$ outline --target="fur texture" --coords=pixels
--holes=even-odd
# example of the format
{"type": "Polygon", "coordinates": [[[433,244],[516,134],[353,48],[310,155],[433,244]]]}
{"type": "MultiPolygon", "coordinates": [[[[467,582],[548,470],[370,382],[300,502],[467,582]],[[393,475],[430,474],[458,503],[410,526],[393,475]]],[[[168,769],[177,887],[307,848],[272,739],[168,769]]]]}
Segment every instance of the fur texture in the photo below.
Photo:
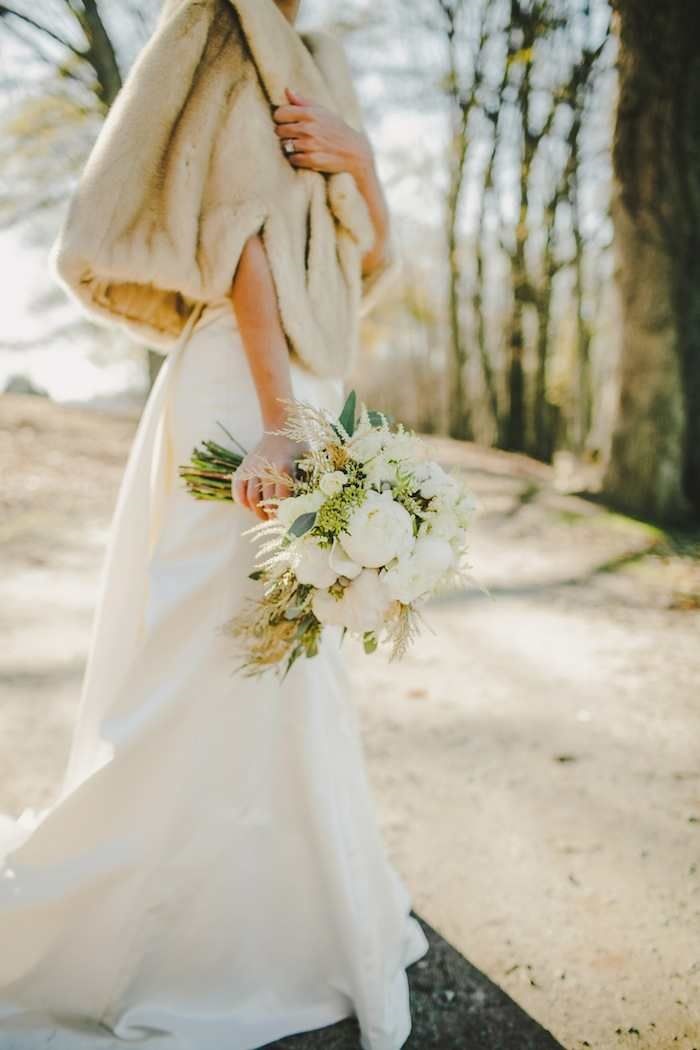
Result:
{"type": "Polygon", "coordinates": [[[156,30],[137,60],[109,113],[84,170],[49,261],[55,277],[95,319],[121,324],[136,339],[165,352],[176,342],[196,303],[227,295],[246,239],[259,232],[266,247],[290,352],[317,375],[346,375],[355,359],[360,316],[371,306],[396,268],[395,252],[388,267],[363,282],[360,259],[374,239],[368,208],[350,173],[326,174],[293,168],[281,152],[271,109],[286,102],[286,84],[335,110],[354,128],[362,130],[361,112],[342,45],[327,32],[299,34],[271,0],[166,0],[156,30]]]}

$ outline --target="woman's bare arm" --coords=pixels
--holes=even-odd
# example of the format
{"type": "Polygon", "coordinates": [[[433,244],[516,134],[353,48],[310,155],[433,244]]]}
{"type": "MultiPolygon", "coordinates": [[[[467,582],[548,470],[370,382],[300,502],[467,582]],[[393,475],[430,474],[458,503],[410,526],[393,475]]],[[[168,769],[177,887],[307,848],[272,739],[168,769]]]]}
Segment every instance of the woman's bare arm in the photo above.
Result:
{"type": "Polygon", "coordinates": [[[390,219],[387,201],[376,168],[371,147],[368,143],[366,156],[359,152],[352,172],[359,190],[365,199],[375,232],[375,240],[373,246],[362,257],[362,274],[367,275],[384,262],[386,254],[390,229],[390,219]]]}
{"type": "Polygon", "coordinates": [[[256,470],[265,459],[281,470],[292,474],[294,460],[302,451],[301,445],[282,436],[266,433],[283,425],[288,408],[279,400],[293,398],[288,346],[280,317],[276,293],[265,248],[258,234],[248,240],[241,254],[230,293],[244,348],[258,396],[265,434],[255,448],[248,452],[233,478],[232,489],[234,500],[264,519],[269,515],[259,504],[260,498],[283,497],[288,494],[288,487],[263,481],[256,470]]]}

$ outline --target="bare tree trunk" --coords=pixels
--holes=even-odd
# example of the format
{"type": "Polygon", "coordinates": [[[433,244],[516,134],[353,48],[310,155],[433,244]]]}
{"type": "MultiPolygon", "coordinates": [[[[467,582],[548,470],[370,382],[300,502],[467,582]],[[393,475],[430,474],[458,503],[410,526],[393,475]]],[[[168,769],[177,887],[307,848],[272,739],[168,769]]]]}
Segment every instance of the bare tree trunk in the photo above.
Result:
{"type": "Polygon", "coordinates": [[[661,7],[638,0],[615,0],[620,38],[620,97],[614,153],[617,188],[613,207],[618,274],[624,320],[619,417],[604,485],[608,498],[631,512],[669,520],[685,517],[692,505],[700,512],[700,119],[700,10],[694,0],[670,0],[661,7]]]}
{"type": "Polygon", "coordinates": [[[531,87],[534,44],[545,23],[547,14],[546,3],[538,0],[530,7],[521,0],[510,0],[511,19],[508,60],[514,67],[523,66],[516,90],[516,104],[521,136],[519,179],[519,214],[513,233],[514,243],[510,255],[513,295],[513,303],[507,336],[507,374],[508,406],[503,435],[505,449],[525,452],[527,441],[526,393],[524,364],[525,344],[525,303],[534,303],[535,297],[528,269],[526,250],[529,234],[529,194],[533,160],[545,131],[534,132],[531,127],[531,87]]]}
{"type": "MultiPolygon", "coordinates": [[[[537,298],[538,331],[537,336],[537,362],[535,376],[533,398],[533,432],[531,453],[537,458],[546,461],[551,459],[554,449],[554,435],[553,428],[555,417],[555,408],[549,401],[547,395],[547,378],[549,355],[553,268],[548,265],[546,270],[543,285],[537,298]]],[[[548,242],[547,264],[549,262],[549,253],[550,247],[548,242]]]]}
{"type": "MultiPolygon", "coordinates": [[[[449,159],[449,184],[446,205],[446,225],[448,256],[448,318],[450,361],[450,377],[448,397],[448,431],[453,438],[468,439],[472,437],[466,374],[467,360],[467,347],[461,308],[462,268],[459,247],[460,240],[459,233],[460,207],[467,160],[469,118],[475,102],[476,77],[472,78],[471,89],[468,93],[462,89],[457,23],[463,7],[463,0],[437,0],[445,20],[448,61],[448,88],[452,113],[452,136],[449,159]]],[[[475,59],[480,59],[480,50],[475,59]]]]}
{"type": "Polygon", "coordinates": [[[571,181],[570,199],[572,214],[572,225],[575,249],[574,258],[574,292],[576,307],[576,337],[577,389],[575,431],[575,444],[578,452],[583,452],[591,428],[593,407],[593,398],[590,353],[592,334],[584,313],[585,290],[584,285],[584,244],[581,228],[579,155],[578,150],[578,135],[576,135],[572,153],[573,167],[571,181]]]}
{"type": "Polygon", "coordinates": [[[472,307],[476,328],[476,338],[487,397],[493,421],[494,433],[494,443],[498,446],[501,441],[501,423],[497,381],[489,353],[483,291],[485,280],[485,260],[484,255],[485,221],[487,202],[492,183],[492,170],[495,139],[480,199],[478,223],[475,238],[475,260],[476,268],[472,300],[472,307]]]}
{"type": "Polygon", "coordinates": [[[467,150],[467,135],[466,122],[463,118],[454,134],[447,208],[448,283],[448,319],[451,373],[448,400],[448,421],[449,433],[452,437],[466,439],[472,436],[465,376],[467,361],[466,341],[461,314],[462,269],[460,263],[458,230],[461,193],[463,184],[467,150]]]}

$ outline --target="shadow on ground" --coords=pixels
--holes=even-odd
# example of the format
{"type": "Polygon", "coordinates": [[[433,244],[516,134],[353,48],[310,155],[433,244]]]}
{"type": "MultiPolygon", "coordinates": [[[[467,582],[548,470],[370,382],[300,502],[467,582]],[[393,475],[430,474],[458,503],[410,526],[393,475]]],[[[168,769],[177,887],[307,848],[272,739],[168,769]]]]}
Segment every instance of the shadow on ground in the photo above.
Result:
{"type": "MultiPolygon", "coordinates": [[[[428,1050],[433,1047],[442,1050],[562,1050],[561,1045],[531,1018],[501,989],[475,968],[419,916],[415,915],[429,940],[430,949],[426,956],[407,969],[411,992],[412,1032],[403,1050],[428,1050]]],[[[360,1046],[357,1020],[348,1019],[340,1023],[283,1039],[267,1046],[263,1050],[355,1050],[360,1046]]]]}

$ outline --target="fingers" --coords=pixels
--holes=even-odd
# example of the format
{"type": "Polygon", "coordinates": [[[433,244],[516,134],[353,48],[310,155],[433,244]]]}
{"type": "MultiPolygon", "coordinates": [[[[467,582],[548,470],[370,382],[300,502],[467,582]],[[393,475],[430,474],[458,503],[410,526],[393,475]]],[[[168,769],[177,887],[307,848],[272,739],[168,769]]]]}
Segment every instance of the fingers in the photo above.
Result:
{"type": "MultiPolygon", "coordinates": [[[[275,497],[275,483],[271,481],[264,481],[262,485],[262,499],[265,500],[270,499],[275,497]]],[[[268,518],[269,517],[273,516],[275,512],[275,507],[268,505],[262,508],[268,518]]]]}
{"type": "Polygon", "coordinates": [[[247,479],[242,475],[240,470],[236,470],[233,475],[232,480],[232,494],[234,502],[243,507],[247,507],[247,479]]]}
{"type": "Polygon", "coordinates": [[[311,121],[314,117],[314,113],[311,107],[307,105],[302,106],[298,105],[283,105],[274,109],[272,115],[274,120],[278,123],[291,123],[301,121],[311,121]]]}
{"type": "Polygon", "coordinates": [[[259,506],[259,501],[262,495],[262,486],[261,479],[255,475],[249,478],[247,482],[247,506],[260,518],[266,518],[265,509],[259,506]]]}
{"type": "Polygon", "coordinates": [[[266,517],[264,509],[258,505],[262,494],[262,487],[260,478],[255,475],[243,475],[240,468],[234,473],[232,480],[232,494],[234,502],[252,511],[260,517],[266,517]]]}
{"type": "Polygon", "coordinates": [[[292,104],[297,105],[313,105],[313,99],[301,95],[292,89],[288,87],[284,89],[287,97],[292,104]]]}
{"type": "MultiPolygon", "coordinates": [[[[297,153],[302,152],[307,153],[314,152],[318,152],[315,141],[311,137],[299,138],[292,136],[284,136],[280,145],[285,141],[292,141],[295,147],[294,152],[297,153]]],[[[285,150],[285,156],[293,156],[294,154],[287,154],[285,150]]]]}
{"type": "Polygon", "coordinates": [[[277,124],[274,129],[279,138],[293,138],[304,139],[310,137],[311,134],[309,125],[298,121],[277,124]]]}
{"type": "Polygon", "coordinates": [[[300,150],[288,155],[288,159],[292,165],[296,167],[312,169],[319,171],[332,171],[336,170],[336,165],[330,155],[320,152],[312,150],[300,150]]]}
{"type": "Polygon", "coordinates": [[[276,498],[281,500],[285,498],[291,494],[291,489],[290,485],[279,482],[275,482],[275,494],[276,498]]]}

